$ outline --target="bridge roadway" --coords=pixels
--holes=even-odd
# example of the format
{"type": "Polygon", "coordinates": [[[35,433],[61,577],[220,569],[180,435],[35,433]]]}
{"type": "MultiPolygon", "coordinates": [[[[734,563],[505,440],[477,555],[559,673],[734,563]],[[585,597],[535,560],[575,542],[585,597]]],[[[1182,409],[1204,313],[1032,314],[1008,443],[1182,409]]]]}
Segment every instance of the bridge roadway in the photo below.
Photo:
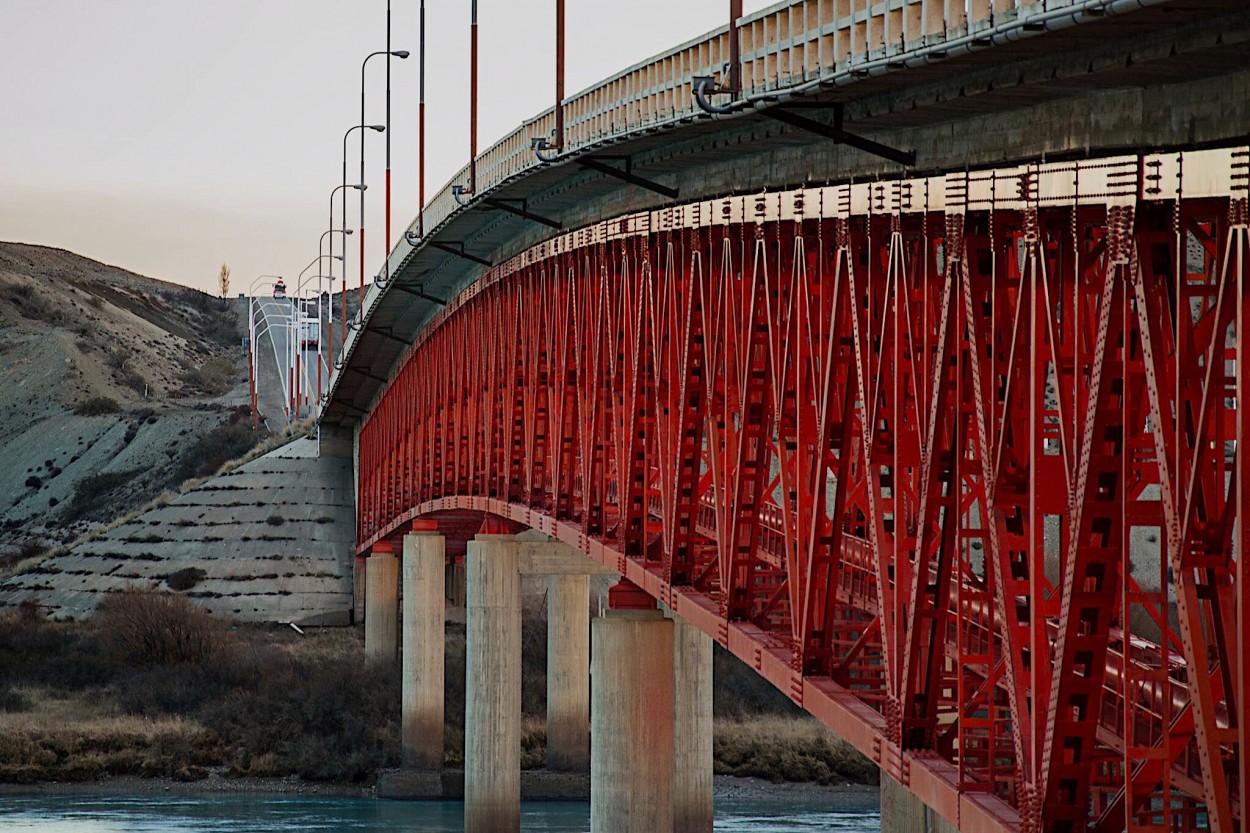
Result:
{"type": "Polygon", "coordinates": [[[719,66],[727,51],[724,29],[637,66],[564,102],[566,139],[556,163],[539,162],[525,148],[554,122],[546,113],[482,155],[469,199],[445,189],[410,227],[366,297],[320,423],[327,436],[347,427],[358,444],[358,551],[385,552],[411,528],[435,525],[453,552],[485,515],[502,531],[535,528],[604,564],[735,653],[881,766],[884,774],[960,830],[1241,830],[1240,798],[1250,778],[1239,706],[1248,626],[1238,582],[1250,508],[1245,415],[1237,349],[1250,316],[1245,42],[1250,24],[1244,4],[1213,2],[1058,2],[971,4],[968,19],[934,19],[932,2],[903,2],[844,17],[836,3],[785,3],[742,20],[744,88],[715,120],[690,104],[691,78],[719,66]],[[861,129],[882,145],[916,152],[910,168],[866,154],[861,129]],[[629,162],[629,182],[602,171],[629,162]],[[837,102],[843,120],[818,115],[837,102]]]}

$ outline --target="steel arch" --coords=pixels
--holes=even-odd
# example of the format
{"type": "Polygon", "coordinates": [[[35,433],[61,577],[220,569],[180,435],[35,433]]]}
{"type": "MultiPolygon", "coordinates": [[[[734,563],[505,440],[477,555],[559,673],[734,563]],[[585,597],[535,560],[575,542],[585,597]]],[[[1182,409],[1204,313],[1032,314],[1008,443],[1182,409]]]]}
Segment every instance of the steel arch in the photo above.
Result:
{"type": "Polygon", "coordinates": [[[362,552],[420,516],[449,509],[490,512],[551,533],[615,568],[726,646],[964,830],[1192,829],[1234,830],[1247,773],[1241,716],[1250,625],[1239,583],[1248,539],[1246,376],[1237,349],[1250,318],[1250,241],[1247,233],[1246,148],[1048,164],[718,199],[614,219],[549,240],[488,271],[426,327],[360,429],[359,543],[362,552]]]}

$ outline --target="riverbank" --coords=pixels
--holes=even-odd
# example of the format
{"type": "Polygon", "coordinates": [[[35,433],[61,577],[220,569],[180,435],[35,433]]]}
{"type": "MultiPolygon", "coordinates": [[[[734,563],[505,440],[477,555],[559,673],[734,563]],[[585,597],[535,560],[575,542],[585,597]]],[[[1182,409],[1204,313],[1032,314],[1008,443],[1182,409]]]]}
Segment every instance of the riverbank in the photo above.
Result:
{"type": "MultiPolygon", "coordinates": [[[[327,795],[365,795],[383,771],[399,766],[399,676],[397,663],[371,663],[364,658],[361,628],[318,629],[301,634],[286,627],[237,625],[212,617],[173,594],[125,593],[111,597],[87,623],[54,623],[30,608],[0,617],[0,782],[29,787],[47,782],[95,784],[105,779],[134,778],[133,783],[189,784],[195,790],[220,779],[222,789],[237,790],[258,779],[267,786],[327,795]]],[[[715,690],[714,759],[715,773],[777,782],[876,783],[877,768],[726,654],[718,659],[715,690]]],[[[528,772],[545,768],[546,624],[526,622],[522,690],[522,768],[528,772]]],[[[447,625],[445,768],[463,767],[464,627],[447,625]]]]}

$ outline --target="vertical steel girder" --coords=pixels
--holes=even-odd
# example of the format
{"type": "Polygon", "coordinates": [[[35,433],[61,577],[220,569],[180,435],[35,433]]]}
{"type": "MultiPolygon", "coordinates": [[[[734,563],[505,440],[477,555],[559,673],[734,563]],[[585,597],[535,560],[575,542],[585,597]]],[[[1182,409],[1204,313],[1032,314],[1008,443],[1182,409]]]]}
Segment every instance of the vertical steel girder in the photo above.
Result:
{"type": "Polygon", "coordinates": [[[1244,149],[1062,164],[719,199],[610,221],[559,238],[492,269],[423,331],[362,428],[358,539],[362,549],[424,512],[475,507],[564,533],[730,646],[952,821],[973,828],[1029,831],[1239,829],[1250,770],[1245,751],[1250,609],[1242,593],[1250,511],[1248,386],[1239,348],[1250,326],[1250,261],[1244,149]],[[1199,169],[1204,191],[1185,193],[1183,173],[1199,169]]]}

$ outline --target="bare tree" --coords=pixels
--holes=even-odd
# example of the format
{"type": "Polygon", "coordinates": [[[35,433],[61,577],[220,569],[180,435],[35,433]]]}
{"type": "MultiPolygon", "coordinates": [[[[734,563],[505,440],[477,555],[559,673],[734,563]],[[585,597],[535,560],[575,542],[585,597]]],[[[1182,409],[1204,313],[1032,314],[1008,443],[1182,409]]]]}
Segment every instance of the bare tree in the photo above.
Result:
{"type": "Polygon", "coordinates": [[[230,290],[230,268],[223,262],[219,274],[219,280],[220,296],[224,301],[227,297],[230,290]]]}

